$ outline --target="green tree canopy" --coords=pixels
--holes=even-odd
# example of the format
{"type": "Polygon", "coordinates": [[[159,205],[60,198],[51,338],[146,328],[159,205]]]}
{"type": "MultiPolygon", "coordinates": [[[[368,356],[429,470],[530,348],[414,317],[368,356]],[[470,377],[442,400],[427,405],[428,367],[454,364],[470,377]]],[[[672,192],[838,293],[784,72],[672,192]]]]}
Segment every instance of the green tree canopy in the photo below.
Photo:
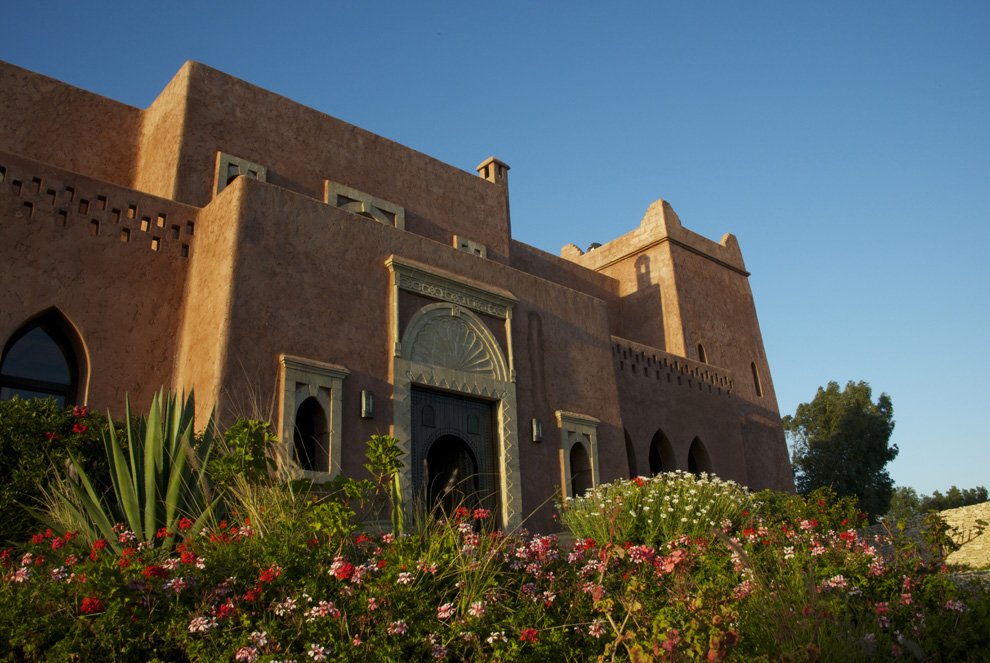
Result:
{"type": "Polygon", "coordinates": [[[893,482],[886,469],[887,464],[898,455],[898,447],[889,443],[894,426],[892,401],[887,394],[881,394],[874,404],[869,383],[850,381],[841,392],[838,383],[832,381],[824,388],[820,388],[812,402],[799,405],[794,416],[784,416],[783,425],[792,442],[796,486],[799,493],[806,494],[817,488],[829,486],[840,496],[855,496],[872,521],[887,512],[893,490],[893,482]]]}

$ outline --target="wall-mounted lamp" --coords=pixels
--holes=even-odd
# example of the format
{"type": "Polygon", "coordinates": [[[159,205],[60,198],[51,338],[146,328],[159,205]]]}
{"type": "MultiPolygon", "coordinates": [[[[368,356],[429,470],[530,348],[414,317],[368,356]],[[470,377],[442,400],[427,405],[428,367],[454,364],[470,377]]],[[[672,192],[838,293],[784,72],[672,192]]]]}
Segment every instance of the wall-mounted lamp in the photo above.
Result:
{"type": "Polygon", "coordinates": [[[542,423],[539,419],[533,418],[532,421],[532,442],[542,442],[543,436],[543,430],[542,423]]]}
{"type": "Polygon", "coordinates": [[[374,394],[368,390],[361,390],[361,418],[370,419],[374,417],[374,394]]]}

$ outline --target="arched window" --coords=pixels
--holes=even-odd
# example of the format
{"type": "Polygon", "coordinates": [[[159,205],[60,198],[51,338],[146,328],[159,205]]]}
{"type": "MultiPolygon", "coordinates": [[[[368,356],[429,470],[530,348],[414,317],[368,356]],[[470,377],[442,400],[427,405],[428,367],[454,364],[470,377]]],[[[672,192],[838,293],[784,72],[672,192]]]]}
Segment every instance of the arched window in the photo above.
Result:
{"type": "Polygon", "coordinates": [[[657,474],[661,472],[669,472],[677,469],[672,446],[665,434],[658,429],[651,442],[649,453],[650,470],[651,474],[657,474]]]}
{"type": "Polygon", "coordinates": [[[711,464],[709,456],[703,444],[700,439],[696,437],[693,441],[690,448],[688,459],[688,468],[691,473],[697,475],[703,472],[711,472],[711,464]]]}
{"type": "Polygon", "coordinates": [[[309,471],[329,472],[329,432],[326,414],[316,398],[308,397],[300,405],[295,416],[294,443],[295,459],[301,469],[309,471]]]}
{"type": "Polygon", "coordinates": [[[697,346],[698,357],[700,362],[704,363],[708,363],[707,356],[704,346],[700,342],[697,346]]]}
{"type": "Polygon", "coordinates": [[[0,400],[7,400],[16,395],[22,398],[36,398],[53,397],[62,406],[77,402],[80,371],[79,361],[72,342],[73,331],[63,316],[53,310],[30,321],[14,333],[4,347],[0,364],[0,400]]]}
{"type": "Polygon", "coordinates": [[[571,448],[570,457],[571,478],[572,496],[577,497],[582,495],[589,489],[593,487],[593,478],[590,458],[583,444],[577,443],[571,448]]]}

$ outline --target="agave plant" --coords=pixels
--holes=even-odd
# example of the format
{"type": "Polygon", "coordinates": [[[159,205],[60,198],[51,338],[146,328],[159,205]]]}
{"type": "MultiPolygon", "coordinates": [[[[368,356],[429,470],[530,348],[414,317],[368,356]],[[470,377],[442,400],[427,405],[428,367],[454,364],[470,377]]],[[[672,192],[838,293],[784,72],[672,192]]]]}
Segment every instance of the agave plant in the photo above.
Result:
{"type": "Polygon", "coordinates": [[[49,514],[57,510],[59,522],[66,527],[67,519],[80,534],[106,539],[115,548],[121,548],[114,525],[121,522],[141,540],[169,545],[180,528],[180,520],[188,517],[191,530],[198,530],[212,519],[220,497],[213,497],[207,478],[206,469],[213,443],[212,415],[200,439],[196,439],[194,431],[195,407],[193,393],[186,398],[162,390],[154,398],[146,417],[132,420],[129,402],[126,406],[126,444],[122,444],[112,426],[103,437],[114,492],[105,499],[98,493],[81,463],[73,457],[71,464],[75,476],[58,483],[56,492],[50,496],[49,514]]]}

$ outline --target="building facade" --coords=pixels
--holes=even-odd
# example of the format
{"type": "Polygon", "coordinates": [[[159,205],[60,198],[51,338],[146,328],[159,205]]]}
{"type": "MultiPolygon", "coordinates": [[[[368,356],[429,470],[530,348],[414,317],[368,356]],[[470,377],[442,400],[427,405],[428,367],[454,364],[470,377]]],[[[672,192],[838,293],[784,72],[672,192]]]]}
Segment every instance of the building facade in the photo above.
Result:
{"type": "Polygon", "coordinates": [[[601,482],[668,469],[706,470],[755,488],[793,489],[784,437],[744,261],[732,234],[715,243],[686,229],[666,201],[655,202],[634,230],[587,253],[570,244],[556,257],[511,238],[507,165],[490,157],[474,175],[197,63],[187,63],[147,109],[134,108],[0,62],[0,264],[4,265],[0,298],[0,396],[46,394],[120,414],[126,393],[135,409],[143,409],[161,386],[195,391],[201,417],[213,406],[222,421],[271,411],[281,439],[280,453],[314,478],[363,473],[365,442],[372,434],[393,433],[404,451],[403,493],[448,503],[464,498],[494,508],[503,525],[549,529],[555,490],[571,495],[601,482]]]}

